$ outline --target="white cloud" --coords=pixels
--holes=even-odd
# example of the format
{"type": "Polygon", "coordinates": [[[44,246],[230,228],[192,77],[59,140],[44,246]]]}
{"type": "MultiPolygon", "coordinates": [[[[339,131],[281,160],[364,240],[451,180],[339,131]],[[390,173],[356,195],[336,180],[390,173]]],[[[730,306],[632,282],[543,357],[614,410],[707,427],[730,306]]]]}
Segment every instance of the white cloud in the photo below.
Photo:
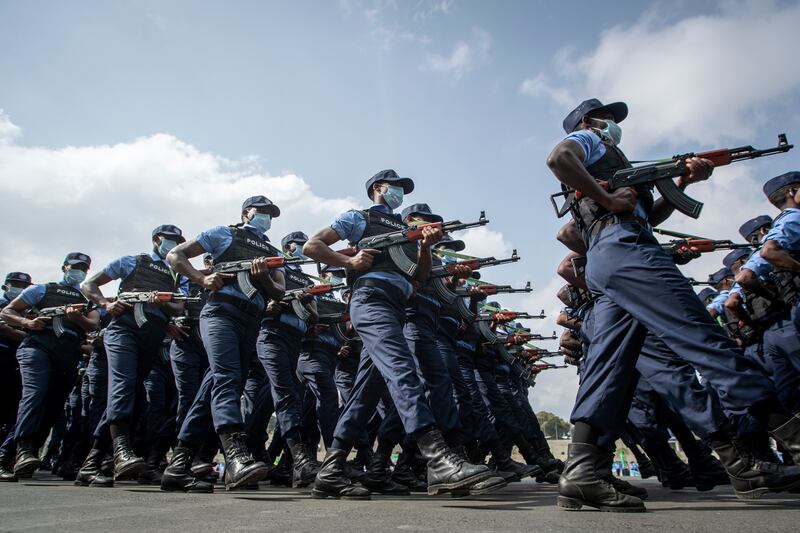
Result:
{"type": "Polygon", "coordinates": [[[751,140],[757,129],[764,126],[764,111],[772,108],[796,114],[796,102],[788,102],[782,98],[800,89],[800,69],[795,68],[797,51],[800,47],[800,5],[765,2],[724,2],[717,14],[694,16],[666,25],[660,9],[669,9],[668,4],[660,4],[631,26],[617,26],[605,32],[595,50],[580,57],[566,52],[559,55],[556,69],[564,79],[554,81],[542,74],[523,82],[523,93],[551,98],[565,114],[583,98],[596,97],[604,101],[623,100],[629,104],[632,113],[625,123],[624,148],[632,153],[665,142],[675,145],[716,145],[732,141],[751,140]],[[565,96],[577,93],[581,97],[566,103],[565,96]],[[565,88],[553,89],[561,83],[565,88]]]}
{"type": "Polygon", "coordinates": [[[552,100],[562,107],[567,108],[571,105],[575,105],[576,99],[566,87],[557,87],[550,84],[543,73],[539,73],[536,77],[523,80],[519,89],[521,93],[533,97],[545,96],[552,100]]]}
{"type": "Polygon", "coordinates": [[[0,259],[0,271],[22,270],[30,272],[36,281],[43,282],[57,278],[63,256],[70,251],[83,251],[93,256],[93,268],[98,269],[117,256],[149,251],[151,229],[159,224],[170,223],[180,226],[189,237],[212,226],[238,222],[242,199],[263,193],[281,207],[282,213],[274,222],[271,234],[274,241],[297,229],[312,233],[329,224],[337,214],[358,204],[354,198],[322,198],[314,194],[303,178],[290,173],[274,176],[261,170],[256,159],[229,160],[213,153],[203,152],[171,135],[157,134],[118,144],[54,149],[22,146],[13,142],[20,129],[3,116],[0,120],[0,132],[13,132],[0,147],[0,196],[4,201],[5,230],[0,235],[0,247],[7,251],[0,259]]]}
{"type": "Polygon", "coordinates": [[[11,121],[10,117],[0,108],[0,145],[11,143],[21,136],[21,129],[11,121]]]}
{"type": "Polygon", "coordinates": [[[449,76],[456,80],[461,79],[465,73],[474,69],[484,64],[488,57],[488,53],[491,46],[491,34],[476,27],[473,31],[473,39],[469,41],[461,41],[455,44],[449,56],[437,54],[428,54],[423,65],[424,70],[449,76]]]}
{"type": "Polygon", "coordinates": [[[455,233],[453,237],[464,241],[466,245],[466,252],[473,256],[484,257],[493,256],[497,258],[504,258],[510,256],[513,246],[504,237],[502,233],[492,230],[485,226],[480,226],[455,233]]]}

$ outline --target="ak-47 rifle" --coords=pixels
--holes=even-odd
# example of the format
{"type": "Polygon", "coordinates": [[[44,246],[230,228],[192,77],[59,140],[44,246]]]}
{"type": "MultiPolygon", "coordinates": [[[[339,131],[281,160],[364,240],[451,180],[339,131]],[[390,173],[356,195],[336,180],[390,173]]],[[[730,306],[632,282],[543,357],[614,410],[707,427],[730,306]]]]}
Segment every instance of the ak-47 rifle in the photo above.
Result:
{"type": "Polygon", "coordinates": [[[533,373],[537,374],[542,371],[549,369],[557,369],[568,368],[570,365],[558,365],[547,363],[538,362],[527,366],[533,373]]]}
{"type": "Polygon", "coordinates": [[[305,307],[301,301],[301,297],[306,296],[317,296],[331,293],[331,292],[345,288],[347,284],[319,284],[290,290],[285,292],[282,302],[291,306],[295,314],[302,320],[308,320],[311,314],[305,307]]]}
{"type": "Polygon", "coordinates": [[[201,301],[201,297],[192,297],[179,293],[155,291],[143,291],[139,292],[123,292],[117,295],[117,300],[125,302],[133,305],[133,313],[137,327],[142,327],[147,321],[145,309],[145,305],[151,302],[166,303],[182,301],[186,302],[193,301],[201,301]]]}
{"type": "Polygon", "coordinates": [[[711,283],[707,281],[702,281],[696,280],[693,278],[687,278],[691,286],[712,286],[712,283],[711,283]]]}
{"type": "Polygon", "coordinates": [[[729,240],[691,239],[676,239],[662,244],[662,248],[669,254],[683,254],[691,252],[706,253],[721,250],[733,250],[738,249],[751,248],[752,244],[743,244],[735,243],[729,240]]]}
{"type": "MultiPolygon", "coordinates": [[[[483,309],[491,312],[487,313],[479,313],[473,320],[476,328],[488,342],[495,343],[503,335],[498,335],[493,326],[510,322],[519,319],[541,319],[545,318],[544,310],[538,315],[534,315],[524,312],[517,312],[487,307],[483,309]]],[[[520,334],[528,334],[528,332],[520,332],[520,334]]]]}
{"type": "Polygon", "coordinates": [[[523,363],[502,345],[497,345],[495,348],[498,354],[510,367],[512,372],[528,383],[531,387],[534,385],[535,376],[529,371],[523,363]]]}
{"type": "Polygon", "coordinates": [[[553,351],[543,350],[536,348],[532,349],[530,348],[524,348],[519,351],[522,358],[528,361],[538,361],[542,359],[554,357],[559,357],[564,355],[561,351],[553,351]]]}
{"type": "MultiPolygon", "coordinates": [[[[212,269],[213,273],[234,274],[239,287],[248,298],[253,298],[259,290],[253,284],[250,275],[254,260],[242,260],[215,264],[212,269]]],[[[315,263],[315,261],[310,259],[290,258],[278,256],[267,257],[267,267],[274,270],[289,265],[298,265],[315,263]]]]}
{"type": "MultiPolygon", "coordinates": [[[[778,135],[778,146],[760,150],[748,145],[731,149],[724,148],[704,152],[680,154],[668,159],[617,171],[611,179],[606,182],[600,182],[601,186],[611,191],[624,187],[630,187],[645,184],[653,184],[664,199],[682,213],[693,218],[698,218],[702,210],[703,204],[685,194],[672,179],[688,174],[686,160],[695,157],[711,160],[715,167],[727,165],[734,162],[787,152],[794,147],[787,140],[785,132],[778,135]]],[[[565,191],[551,195],[551,200],[559,218],[565,215],[572,206],[573,202],[581,198],[581,191],[565,191]],[[560,196],[566,196],[566,204],[559,209],[555,199],[560,196]]]]}
{"type": "Polygon", "coordinates": [[[423,229],[428,228],[440,229],[444,233],[448,233],[486,225],[490,221],[485,217],[485,212],[481,211],[478,221],[464,223],[459,220],[423,224],[413,227],[408,227],[392,232],[373,236],[362,239],[352,247],[337,251],[343,255],[352,256],[362,249],[375,249],[388,253],[393,262],[397,267],[408,275],[413,277],[417,267],[417,263],[408,258],[402,249],[402,245],[412,242],[420,241],[423,237],[423,229]]]}
{"type": "Polygon", "coordinates": [[[81,313],[85,315],[90,311],[97,307],[93,302],[88,302],[84,303],[78,303],[65,305],[61,306],[49,307],[38,310],[36,317],[50,318],[53,330],[56,336],[59,337],[65,332],[64,320],[66,319],[66,308],[76,308],[80,309],[81,313]]]}
{"type": "Polygon", "coordinates": [[[432,250],[436,255],[459,258],[464,260],[449,264],[436,266],[431,269],[430,277],[445,277],[453,274],[457,266],[466,266],[474,271],[486,267],[494,266],[512,263],[516,262],[520,260],[516,249],[513,250],[511,257],[502,259],[497,259],[493,257],[478,258],[439,248],[432,250]]]}

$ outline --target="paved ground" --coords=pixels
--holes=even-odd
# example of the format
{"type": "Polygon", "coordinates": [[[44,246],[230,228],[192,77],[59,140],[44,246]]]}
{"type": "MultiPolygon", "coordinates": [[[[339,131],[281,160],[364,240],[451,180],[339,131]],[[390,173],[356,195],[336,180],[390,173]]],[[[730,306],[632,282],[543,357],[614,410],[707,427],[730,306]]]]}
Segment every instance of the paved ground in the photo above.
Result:
{"type": "Polygon", "coordinates": [[[768,496],[754,503],[738,502],[726,488],[706,493],[690,491],[670,492],[649,479],[642,482],[651,492],[647,515],[622,515],[590,511],[568,512],[555,508],[554,486],[518,482],[496,494],[470,499],[435,498],[419,495],[406,498],[375,497],[371,502],[348,502],[310,499],[305,492],[262,486],[262,490],[226,493],[223,489],[212,495],[190,495],[163,493],[154,487],[144,487],[131,483],[121,483],[114,489],[79,488],[51,477],[19,483],[0,483],[0,531],[36,531],[81,532],[134,530],[142,533],[150,531],[278,531],[282,532],[381,531],[485,532],[504,531],[579,531],[586,533],[651,530],[676,532],[737,531],[778,532],[800,531],[800,494],[797,499],[768,496]]]}

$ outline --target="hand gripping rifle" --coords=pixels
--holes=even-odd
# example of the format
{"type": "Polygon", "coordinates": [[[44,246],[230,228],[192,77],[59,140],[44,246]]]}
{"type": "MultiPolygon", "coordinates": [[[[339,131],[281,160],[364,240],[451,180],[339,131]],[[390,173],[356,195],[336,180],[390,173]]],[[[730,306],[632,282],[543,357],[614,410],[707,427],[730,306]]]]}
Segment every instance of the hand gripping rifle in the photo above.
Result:
{"type": "Polygon", "coordinates": [[[495,346],[497,354],[510,366],[512,372],[513,372],[531,386],[534,386],[535,376],[520,360],[511,353],[502,345],[495,346]]]}
{"type": "Polygon", "coordinates": [[[117,295],[117,300],[125,302],[133,305],[133,313],[137,326],[141,328],[148,320],[146,316],[145,305],[149,304],[153,300],[158,303],[168,303],[181,301],[188,302],[201,301],[201,297],[192,297],[179,293],[155,291],[142,291],[140,292],[123,292],[117,295]]]}
{"type": "Polygon", "coordinates": [[[37,317],[50,318],[53,330],[56,336],[59,337],[65,332],[66,309],[72,307],[76,307],[80,309],[82,314],[84,315],[88,314],[88,312],[97,307],[92,301],[87,303],[82,303],[70,304],[62,306],[49,307],[40,309],[36,315],[37,317]]]}
{"type": "Polygon", "coordinates": [[[293,311],[300,319],[306,321],[310,318],[311,314],[300,300],[304,296],[314,296],[326,294],[345,288],[346,284],[319,284],[306,287],[294,289],[285,292],[282,302],[291,305],[293,311]]]}
{"type": "Polygon", "coordinates": [[[375,249],[387,252],[395,265],[408,275],[413,277],[417,267],[417,263],[409,259],[402,249],[402,245],[412,242],[420,241],[423,237],[423,229],[428,228],[440,229],[444,233],[448,233],[486,225],[490,221],[485,217],[485,212],[481,211],[478,221],[465,223],[458,220],[444,222],[428,223],[362,239],[353,247],[337,251],[345,255],[352,256],[362,249],[375,249]]]}
{"type": "MultiPolygon", "coordinates": [[[[234,274],[239,287],[246,296],[251,299],[255,296],[258,290],[253,284],[250,275],[251,270],[254,260],[242,260],[215,264],[212,269],[213,273],[234,274]]],[[[315,263],[315,261],[310,259],[290,258],[277,256],[273,257],[267,257],[267,265],[269,269],[276,269],[281,268],[287,265],[298,265],[315,263]]]]}
{"type": "MultiPolygon", "coordinates": [[[[788,143],[785,132],[778,136],[778,146],[759,150],[750,145],[729,149],[725,148],[697,153],[689,153],[673,156],[672,158],[617,171],[607,183],[601,185],[611,191],[624,187],[630,187],[645,184],[654,184],[663,198],[682,213],[693,218],[699,218],[703,204],[685,194],[672,179],[688,173],[686,162],[689,158],[697,157],[710,160],[717,167],[740,161],[786,152],[794,147],[788,143]]],[[[551,200],[559,217],[564,216],[572,205],[574,199],[581,199],[580,191],[568,191],[551,195],[551,200]],[[559,196],[567,196],[567,203],[559,210],[555,198],[559,196]]]]}

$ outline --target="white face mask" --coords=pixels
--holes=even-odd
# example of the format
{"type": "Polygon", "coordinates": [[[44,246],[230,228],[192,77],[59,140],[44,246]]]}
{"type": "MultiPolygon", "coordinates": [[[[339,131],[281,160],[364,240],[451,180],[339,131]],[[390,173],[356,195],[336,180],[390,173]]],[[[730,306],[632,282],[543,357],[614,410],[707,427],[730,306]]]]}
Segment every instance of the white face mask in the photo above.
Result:
{"type": "Polygon", "coordinates": [[[618,146],[620,144],[622,135],[622,128],[612,120],[608,119],[604,120],[595,119],[591,119],[593,125],[592,130],[600,136],[603,141],[614,146],[618,146]]]}

